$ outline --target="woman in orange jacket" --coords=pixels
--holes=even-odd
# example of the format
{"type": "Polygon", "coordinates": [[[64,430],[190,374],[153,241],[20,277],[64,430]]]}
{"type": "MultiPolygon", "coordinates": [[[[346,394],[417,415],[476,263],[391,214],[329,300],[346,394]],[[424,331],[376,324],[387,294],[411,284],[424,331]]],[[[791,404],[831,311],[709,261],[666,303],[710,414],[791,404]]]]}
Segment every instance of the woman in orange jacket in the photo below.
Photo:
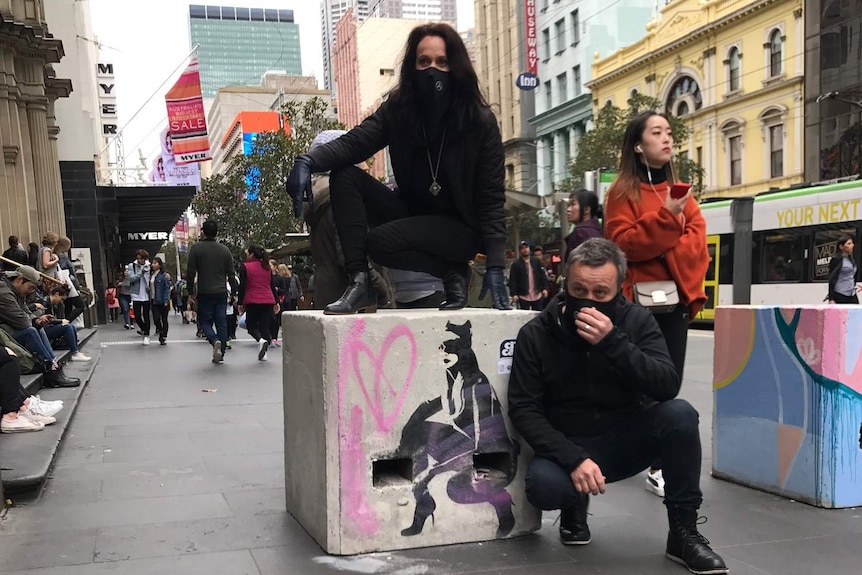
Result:
{"type": "MultiPolygon", "coordinates": [[[[654,315],[666,340],[670,355],[682,380],[685,360],[688,324],[702,308],[706,300],[703,283],[709,262],[706,240],[706,225],[698,204],[690,192],[678,200],[671,197],[670,188],[675,181],[672,162],[674,140],[667,117],[652,110],[640,114],[630,121],[625,130],[618,176],[608,191],[605,210],[605,235],[625,252],[628,260],[628,275],[623,287],[626,298],[633,299],[633,283],[670,280],[676,283],[680,304],[672,312],[654,315]]],[[[658,462],[652,466],[646,487],[657,495],[664,496],[664,483],[658,462]]]]}

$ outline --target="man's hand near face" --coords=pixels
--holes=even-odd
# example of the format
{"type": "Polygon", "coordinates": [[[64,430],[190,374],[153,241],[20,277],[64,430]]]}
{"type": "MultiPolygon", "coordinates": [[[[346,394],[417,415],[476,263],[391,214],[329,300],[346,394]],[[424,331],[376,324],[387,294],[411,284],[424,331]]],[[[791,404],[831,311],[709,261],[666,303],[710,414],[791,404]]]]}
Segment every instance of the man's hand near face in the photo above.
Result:
{"type": "Polygon", "coordinates": [[[576,317],[575,323],[580,337],[593,346],[605,338],[613,329],[614,325],[608,317],[594,308],[582,308],[576,317]]]}
{"type": "Polygon", "coordinates": [[[606,489],[606,479],[598,465],[592,459],[586,458],[570,475],[572,482],[576,490],[581,493],[595,495],[604,494],[606,489]]]}

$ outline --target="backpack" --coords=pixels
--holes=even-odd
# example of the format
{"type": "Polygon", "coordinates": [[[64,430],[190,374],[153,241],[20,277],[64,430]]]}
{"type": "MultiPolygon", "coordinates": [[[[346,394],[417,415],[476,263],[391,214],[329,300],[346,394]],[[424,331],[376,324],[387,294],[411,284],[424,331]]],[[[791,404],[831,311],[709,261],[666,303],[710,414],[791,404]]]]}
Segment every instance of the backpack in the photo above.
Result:
{"type": "Polygon", "coordinates": [[[181,280],[179,289],[181,298],[187,298],[188,296],[188,290],[187,283],[185,280],[181,280]]]}
{"type": "Polygon", "coordinates": [[[17,357],[21,374],[27,374],[40,373],[42,370],[40,363],[32,354],[17,342],[13,337],[4,330],[0,328],[0,344],[13,350],[17,357]]]}
{"type": "Polygon", "coordinates": [[[116,299],[116,294],[115,296],[116,289],[114,288],[108,288],[106,291],[106,301],[109,306],[113,305],[115,303],[116,299]]]}

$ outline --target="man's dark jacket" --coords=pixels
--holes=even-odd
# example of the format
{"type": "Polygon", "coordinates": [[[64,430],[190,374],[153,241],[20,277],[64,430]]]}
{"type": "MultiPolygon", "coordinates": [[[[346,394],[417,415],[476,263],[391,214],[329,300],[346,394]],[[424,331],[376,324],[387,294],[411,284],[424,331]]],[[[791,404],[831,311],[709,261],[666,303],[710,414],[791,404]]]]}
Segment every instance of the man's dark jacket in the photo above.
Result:
{"type": "MultiPolygon", "coordinates": [[[[509,274],[509,285],[511,296],[525,296],[529,295],[529,282],[527,266],[522,257],[512,263],[509,274]]],[[[541,263],[538,258],[531,256],[530,261],[534,276],[535,288],[539,292],[549,289],[547,275],[541,263]]]]}
{"type": "MultiPolygon", "coordinates": [[[[26,251],[19,247],[11,247],[3,252],[2,256],[7,259],[17,262],[22,265],[27,265],[29,257],[26,251]]],[[[3,271],[12,271],[18,267],[4,262],[2,266],[3,271]]]]}
{"type": "MultiPolygon", "coordinates": [[[[504,151],[496,118],[490,109],[483,109],[478,123],[459,132],[448,125],[440,163],[441,185],[460,217],[475,230],[482,241],[482,248],[487,257],[486,267],[505,267],[505,224],[504,151]]],[[[429,177],[428,150],[420,127],[413,126],[390,98],[359,125],[340,137],[309,152],[316,172],[330,171],[363,162],[388,145],[395,179],[402,195],[428,195],[427,184],[419,184],[419,174],[429,177]]],[[[430,147],[437,153],[436,145],[430,147]]]]}
{"type": "Polygon", "coordinates": [[[655,402],[673,399],[678,394],[681,383],[658,325],[649,311],[617,297],[617,317],[614,329],[595,346],[589,345],[577,335],[564,328],[562,310],[565,294],[560,294],[536,317],[522,327],[517,338],[508,389],[509,413],[512,423],[538,456],[555,462],[571,473],[590,454],[578,444],[578,439],[600,436],[618,427],[646,406],[655,402]]]}

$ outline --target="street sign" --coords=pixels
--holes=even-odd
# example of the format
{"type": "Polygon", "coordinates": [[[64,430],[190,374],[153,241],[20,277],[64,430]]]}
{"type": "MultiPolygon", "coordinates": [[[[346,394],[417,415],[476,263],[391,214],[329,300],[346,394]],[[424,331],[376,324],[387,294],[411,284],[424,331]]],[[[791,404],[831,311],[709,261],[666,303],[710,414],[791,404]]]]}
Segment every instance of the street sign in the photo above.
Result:
{"type": "Polygon", "coordinates": [[[538,77],[534,74],[530,73],[522,73],[517,77],[515,82],[517,87],[523,90],[527,90],[527,91],[536,89],[539,85],[539,81],[538,77]]]}

